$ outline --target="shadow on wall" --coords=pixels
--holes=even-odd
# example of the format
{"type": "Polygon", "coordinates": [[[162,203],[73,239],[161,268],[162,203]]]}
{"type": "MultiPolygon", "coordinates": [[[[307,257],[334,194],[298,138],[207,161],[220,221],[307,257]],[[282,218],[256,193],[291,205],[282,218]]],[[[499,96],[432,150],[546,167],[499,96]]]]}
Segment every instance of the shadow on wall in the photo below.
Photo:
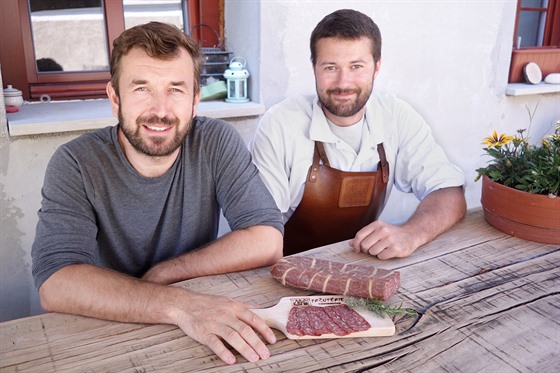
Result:
{"type": "Polygon", "coordinates": [[[29,282],[28,274],[30,269],[26,263],[26,254],[19,244],[14,248],[9,248],[8,243],[21,242],[24,233],[17,229],[17,220],[23,218],[22,210],[13,204],[13,199],[8,199],[4,190],[4,181],[0,183],[0,220],[1,222],[0,235],[0,275],[1,290],[0,297],[0,322],[2,322],[22,317],[20,310],[26,310],[30,309],[29,282]],[[12,307],[10,306],[17,303],[18,307],[12,307]]]}

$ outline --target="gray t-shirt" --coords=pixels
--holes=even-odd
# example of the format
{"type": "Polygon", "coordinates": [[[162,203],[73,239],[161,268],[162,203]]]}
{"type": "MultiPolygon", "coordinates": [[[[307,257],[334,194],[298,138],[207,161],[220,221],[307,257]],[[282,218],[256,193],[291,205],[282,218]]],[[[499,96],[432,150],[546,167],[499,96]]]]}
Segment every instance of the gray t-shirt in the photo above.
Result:
{"type": "Polygon", "coordinates": [[[117,140],[117,126],[104,128],[81,136],[61,146],[54,154],[48,166],[42,191],[43,198],[32,253],[32,271],[37,289],[51,274],[68,265],[83,263],[96,264],[139,277],[155,264],[203,246],[217,238],[220,207],[232,230],[241,229],[256,225],[272,226],[283,232],[282,217],[271,196],[261,180],[245,144],[235,129],[223,121],[202,117],[196,117],[191,131],[185,140],[178,158],[169,171],[160,177],[149,178],[139,175],[127,160],[117,140]]]}

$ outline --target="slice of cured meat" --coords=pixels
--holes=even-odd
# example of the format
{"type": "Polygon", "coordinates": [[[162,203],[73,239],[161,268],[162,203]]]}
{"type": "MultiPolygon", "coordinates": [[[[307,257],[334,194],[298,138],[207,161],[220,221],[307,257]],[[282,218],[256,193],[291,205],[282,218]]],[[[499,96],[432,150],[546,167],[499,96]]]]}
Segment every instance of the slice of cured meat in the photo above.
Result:
{"type": "Polygon", "coordinates": [[[298,306],[290,308],[286,330],[291,334],[301,336],[319,336],[325,334],[333,334],[339,336],[345,336],[355,332],[368,330],[371,326],[361,315],[344,304],[339,305],[325,306],[298,306]]]}
{"type": "Polygon", "coordinates": [[[316,331],[315,328],[312,327],[310,318],[307,314],[305,308],[301,307],[298,308],[300,309],[296,311],[294,316],[298,321],[301,328],[301,335],[305,335],[316,336],[320,335],[321,333],[316,331]]]}
{"type": "Polygon", "coordinates": [[[302,307],[293,307],[290,311],[288,317],[288,319],[286,329],[288,333],[295,335],[305,335],[301,325],[301,320],[304,316],[299,316],[299,311],[302,307]]]}
{"type": "MultiPolygon", "coordinates": [[[[336,311],[336,309],[329,307],[323,307],[325,312],[332,322],[338,326],[342,331],[338,334],[336,335],[347,335],[355,331],[353,327],[346,322],[342,317],[340,313],[336,311]]],[[[335,334],[337,333],[332,332],[335,334]]]]}
{"type": "Polygon", "coordinates": [[[400,272],[392,271],[354,264],[348,264],[303,256],[284,257],[271,267],[271,273],[273,277],[285,286],[333,294],[375,299],[387,300],[396,293],[400,285],[400,272]]]}
{"type": "Polygon", "coordinates": [[[340,318],[346,322],[348,326],[349,326],[356,332],[366,330],[370,328],[370,324],[360,315],[357,312],[345,305],[347,307],[340,307],[338,312],[340,312],[340,318]]]}
{"type": "Polygon", "coordinates": [[[355,330],[346,326],[346,323],[333,319],[333,316],[336,317],[337,312],[333,309],[329,315],[329,310],[333,307],[314,307],[313,316],[319,318],[323,324],[328,325],[324,328],[330,330],[334,334],[338,336],[344,336],[349,334],[355,330]]]}

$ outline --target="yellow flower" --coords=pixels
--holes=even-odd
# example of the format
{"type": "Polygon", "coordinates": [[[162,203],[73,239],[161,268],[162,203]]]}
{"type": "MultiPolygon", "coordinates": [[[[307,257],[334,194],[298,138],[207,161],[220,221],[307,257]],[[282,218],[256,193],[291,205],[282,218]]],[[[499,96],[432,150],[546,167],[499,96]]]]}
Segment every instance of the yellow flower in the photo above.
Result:
{"type": "Polygon", "coordinates": [[[492,136],[487,136],[489,137],[484,138],[482,144],[487,145],[488,149],[505,145],[512,141],[514,138],[514,136],[508,136],[504,133],[502,133],[499,137],[496,130],[494,130],[492,136]]]}

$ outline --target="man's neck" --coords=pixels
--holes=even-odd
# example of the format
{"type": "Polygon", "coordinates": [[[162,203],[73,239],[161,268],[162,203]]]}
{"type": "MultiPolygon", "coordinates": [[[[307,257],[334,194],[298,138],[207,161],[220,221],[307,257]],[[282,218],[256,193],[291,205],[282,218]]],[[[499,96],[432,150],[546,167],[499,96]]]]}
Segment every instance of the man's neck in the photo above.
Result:
{"type": "Polygon", "coordinates": [[[357,155],[359,152],[361,147],[364,121],[365,117],[362,117],[358,122],[350,126],[339,126],[333,123],[327,119],[329,127],[334,135],[352,147],[357,155]]]}

